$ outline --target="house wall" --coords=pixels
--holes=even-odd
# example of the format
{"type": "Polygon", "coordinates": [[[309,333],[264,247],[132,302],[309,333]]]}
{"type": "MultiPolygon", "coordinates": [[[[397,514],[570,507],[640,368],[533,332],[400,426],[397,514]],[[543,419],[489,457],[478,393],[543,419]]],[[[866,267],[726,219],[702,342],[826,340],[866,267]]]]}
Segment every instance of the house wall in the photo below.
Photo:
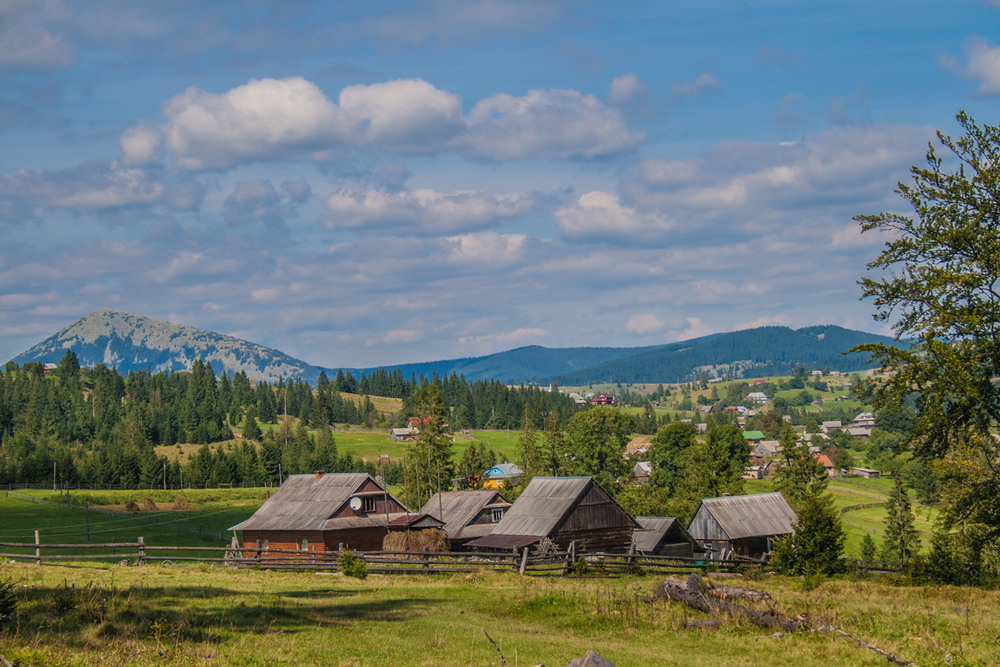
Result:
{"type": "Polygon", "coordinates": [[[723,530],[716,520],[703,504],[699,509],[688,527],[688,532],[697,542],[716,541],[720,541],[729,542],[729,537],[723,530]]]}
{"type": "MultiPolygon", "coordinates": [[[[328,551],[337,551],[342,544],[344,549],[362,551],[374,551],[381,550],[387,532],[384,527],[368,527],[322,532],[292,531],[244,531],[243,544],[245,550],[252,551],[256,549],[257,540],[267,540],[270,549],[299,549],[299,539],[305,538],[309,540],[309,550],[328,551]]],[[[271,554],[267,557],[290,558],[294,554],[271,554]]]]}
{"type": "Polygon", "coordinates": [[[572,541],[577,541],[577,549],[584,548],[589,551],[604,551],[627,550],[631,544],[634,525],[630,517],[616,504],[595,486],[591,487],[564,522],[550,538],[563,549],[572,541]]]}

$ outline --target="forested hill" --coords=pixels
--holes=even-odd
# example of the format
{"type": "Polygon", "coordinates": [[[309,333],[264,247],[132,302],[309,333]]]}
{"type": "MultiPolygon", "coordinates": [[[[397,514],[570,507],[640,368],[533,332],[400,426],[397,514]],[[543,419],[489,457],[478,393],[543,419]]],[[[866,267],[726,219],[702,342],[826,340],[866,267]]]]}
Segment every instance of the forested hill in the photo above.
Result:
{"type": "MultiPolygon", "coordinates": [[[[709,376],[749,377],[788,374],[800,363],[811,369],[828,369],[848,372],[870,368],[868,354],[844,353],[857,344],[876,342],[901,345],[892,338],[830,325],[797,329],[773,326],[712,335],[672,344],[634,348],[549,348],[530,346],[481,357],[388,367],[389,371],[399,368],[404,376],[460,373],[470,380],[493,378],[507,383],[534,382],[545,384],[554,380],[566,386],[610,382],[681,382],[694,379],[703,371],[709,376]]],[[[354,369],[355,373],[369,373],[374,369],[354,369]]]]}
{"type": "Polygon", "coordinates": [[[800,363],[811,369],[826,369],[842,371],[854,371],[870,368],[868,355],[860,353],[845,354],[851,347],[864,343],[881,342],[900,346],[893,338],[833,326],[816,326],[795,330],[785,327],[766,327],[720,334],[638,351],[634,354],[605,362],[579,371],[559,375],[555,379],[566,385],[607,382],[675,382],[691,379],[703,371],[709,376],[755,377],[787,374],[800,363]]]}
{"type": "MultiPolygon", "coordinates": [[[[710,376],[748,377],[789,373],[798,363],[813,369],[852,371],[869,367],[866,354],[842,354],[854,345],[867,342],[894,342],[891,338],[834,326],[818,326],[795,330],[785,327],[767,327],[713,335],[671,344],[643,347],[593,347],[551,348],[528,346],[490,355],[383,367],[407,378],[460,375],[470,382],[494,380],[509,384],[557,382],[572,385],[608,382],[680,382],[696,378],[703,372],[710,376]]],[[[332,378],[339,368],[320,368],[270,348],[240,339],[123,312],[102,309],[76,321],[13,359],[18,365],[30,362],[58,363],[67,349],[73,351],[82,366],[91,368],[100,363],[126,374],[133,371],[172,372],[190,369],[197,359],[211,364],[214,371],[232,376],[243,371],[250,379],[274,382],[282,378],[315,383],[322,369],[332,378]]],[[[376,368],[343,368],[355,376],[372,375],[376,368]]]]}

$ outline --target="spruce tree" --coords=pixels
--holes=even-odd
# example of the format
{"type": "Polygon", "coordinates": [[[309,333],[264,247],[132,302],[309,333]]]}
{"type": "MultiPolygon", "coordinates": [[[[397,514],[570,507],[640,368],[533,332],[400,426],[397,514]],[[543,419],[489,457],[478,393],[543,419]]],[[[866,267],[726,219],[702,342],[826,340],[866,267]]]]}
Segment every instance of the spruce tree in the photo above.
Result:
{"type": "Polygon", "coordinates": [[[903,485],[901,477],[897,474],[894,478],[894,487],[886,504],[887,516],[885,522],[885,533],[883,538],[882,557],[887,561],[902,563],[908,563],[919,550],[920,544],[919,536],[914,526],[914,516],[907,492],[903,485]]]}

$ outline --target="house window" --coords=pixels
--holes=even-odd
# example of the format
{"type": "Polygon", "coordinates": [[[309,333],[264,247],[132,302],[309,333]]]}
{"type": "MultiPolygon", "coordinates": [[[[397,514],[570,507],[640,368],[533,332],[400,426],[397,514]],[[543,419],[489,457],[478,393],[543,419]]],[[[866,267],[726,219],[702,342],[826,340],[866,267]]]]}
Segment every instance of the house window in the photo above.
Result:
{"type": "Polygon", "coordinates": [[[367,513],[376,512],[376,502],[377,498],[373,496],[363,496],[362,499],[362,512],[367,513]]]}
{"type": "Polygon", "coordinates": [[[269,548],[269,541],[268,539],[264,539],[260,541],[261,548],[265,550],[269,548]]]}
{"type": "Polygon", "coordinates": [[[299,540],[299,549],[304,551],[308,550],[309,546],[309,542],[307,538],[303,538],[299,540]]]}
{"type": "Polygon", "coordinates": [[[492,515],[491,513],[493,523],[498,523],[502,519],[504,510],[501,508],[492,509],[492,515]]]}

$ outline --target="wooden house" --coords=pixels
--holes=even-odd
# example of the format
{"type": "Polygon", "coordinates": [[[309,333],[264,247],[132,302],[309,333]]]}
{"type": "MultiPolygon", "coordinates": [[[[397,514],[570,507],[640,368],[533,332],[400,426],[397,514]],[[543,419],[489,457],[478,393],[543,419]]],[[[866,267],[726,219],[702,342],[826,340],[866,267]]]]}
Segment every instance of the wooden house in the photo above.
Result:
{"type": "Polygon", "coordinates": [[[490,489],[476,490],[446,491],[436,493],[421,507],[420,512],[436,517],[442,521],[450,543],[453,548],[460,547],[473,539],[489,535],[500,521],[511,504],[499,491],[490,489]]]}
{"type": "Polygon", "coordinates": [[[483,483],[484,488],[491,488],[496,489],[503,488],[507,482],[515,480],[523,475],[524,471],[515,463],[506,462],[500,463],[485,471],[482,476],[485,481],[483,483]]]}
{"type": "Polygon", "coordinates": [[[771,493],[703,499],[688,527],[688,532],[704,549],[712,551],[712,559],[726,559],[736,556],[759,558],[770,552],[773,538],[793,533],[797,516],[779,492],[771,493]]]}
{"type": "Polygon", "coordinates": [[[865,478],[869,478],[876,479],[880,477],[880,471],[874,469],[870,469],[861,467],[853,467],[852,470],[852,474],[865,478]]]}
{"type": "Polygon", "coordinates": [[[633,542],[637,551],[643,554],[682,557],[694,557],[696,549],[700,552],[700,548],[682,524],[675,517],[645,517],[640,516],[635,519],[640,527],[633,532],[633,542]]]}
{"type": "Polygon", "coordinates": [[[572,542],[578,552],[621,551],[628,550],[632,540],[632,531],[640,526],[592,477],[535,477],[507,511],[490,535],[470,541],[467,547],[481,549],[518,549],[535,544],[544,538],[549,538],[561,549],[567,549],[572,542]]]}
{"type": "Polygon", "coordinates": [[[376,480],[366,473],[318,473],[291,475],[250,518],[230,528],[234,531],[241,531],[244,548],[298,549],[318,551],[335,551],[341,548],[365,551],[382,549],[383,540],[390,531],[442,527],[442,521],[409,511],[376,480]]]}

